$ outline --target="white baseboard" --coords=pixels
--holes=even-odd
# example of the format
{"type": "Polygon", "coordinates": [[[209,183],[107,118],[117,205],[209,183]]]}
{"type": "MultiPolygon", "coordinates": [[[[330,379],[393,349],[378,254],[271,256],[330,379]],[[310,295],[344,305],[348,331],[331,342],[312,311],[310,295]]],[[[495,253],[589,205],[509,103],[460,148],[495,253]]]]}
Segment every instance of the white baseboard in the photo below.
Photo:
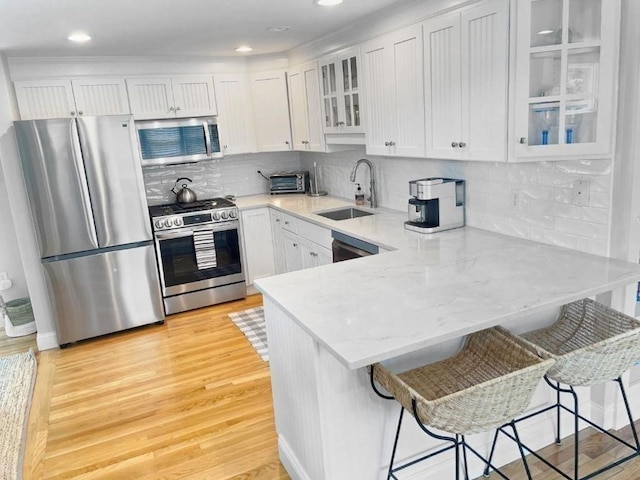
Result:
{"type": "Polygon", "coordinates": [[[284,438],[280,434],[278,437],[278,445],[280,461],[284,466],[292,480],[311,480],[311,479],[304,469],[284,438]]]}
{"type": "Polygon", "coordinates": [[[49,332],[45,333],[37,332],[36,338],[38,349],[41,351],[46,350],[55,349],[59,347],[56,334],[55,332],[49,332]]]}

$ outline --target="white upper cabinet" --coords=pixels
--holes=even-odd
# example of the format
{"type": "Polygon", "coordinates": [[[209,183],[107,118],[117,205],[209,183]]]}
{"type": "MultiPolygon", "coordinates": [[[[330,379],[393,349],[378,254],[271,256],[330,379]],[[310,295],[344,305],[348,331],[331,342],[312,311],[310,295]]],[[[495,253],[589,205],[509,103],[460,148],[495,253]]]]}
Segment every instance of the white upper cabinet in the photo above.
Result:
{"type": "Polygon", "coordinates": [[[289,69],[288,74],[289,101],[293,146],[294,150],[326,152],[322,124],[322,118],[317,63],[311,62],[301,66],[289,69]]]}
{"type": "Polygon", "coordinates": [[[220,132],[220,137],[223,141],[222,147],[224,155],[254,152],[256,148],[248,79],[247,74],[242,73],[238,74],[214,74],[214,82],[218,115],[218,125],[220,132]]]}
{"type": "Polygon", "coordinates": [[[367,107],[365,112],[366,150],[368,154],[411,157],[425,157],[424,95],[423,86],[423,46],[421,25],[414,25],[361,45],[364,85],[363,90],[364,100],[367,107]]]}
{"type": "Polygon", "coordinates": [[[289,110],[285,70],[274,70],[251,74],[250,79],[251,96],[253,101],[253,109],[257,148],[258,151],[286,151],[291,150],[291,132],[289,120],[289,110]]]}
{"type": "Polygon", "coordinates": [[[127,85],[131,110],[135,119],[176,118],[198,116],[217,115],[217,110],[212,77],[207,75],[197,76],[161,77],[143,78],[127,78],[127,85]]]}
{"type": "Polygon", "coordinates": [[[361,101],[359,71],[360,64],[358,47],[320,59],[319,64],[320,74],[323,123],[323,131],[328,134],[351,133],[364,133],[361,117],[361,101]]]}
{"type": "Polygon", "coordinates": [[[15,89],[21,120],[69,117],[95,115],[122,114],[130,113],[124,79],[104,77],[105,78],[61,79],[26,81],[15,81],[15,89]]]}
{"type": "Polygon", "coordinates": [[[515,154],[518,158],[539,157],[543,158],[573,155],[611,155],[615,107],[615,100],[620,13],[620,2],[616,0],[518,0],[517,5],[517,32],[515,154]]]}
{"type": "Polygon", "coordinates": [[[85,78],[81,79],[72,79],[72,86],[78,115],[107,115],[126,114],[130,113],[128,99],[125,82],[123,78],[85,78]]]}
{"type": "Polygon", "coordinates": [[[426,157],[433,158],[496,161],[506,160],[507,134],[507,122],[508,30],[508,0],[495,0],[482,2],[472,7],[435,17],[423,23],[426,121],[426,157]]]}

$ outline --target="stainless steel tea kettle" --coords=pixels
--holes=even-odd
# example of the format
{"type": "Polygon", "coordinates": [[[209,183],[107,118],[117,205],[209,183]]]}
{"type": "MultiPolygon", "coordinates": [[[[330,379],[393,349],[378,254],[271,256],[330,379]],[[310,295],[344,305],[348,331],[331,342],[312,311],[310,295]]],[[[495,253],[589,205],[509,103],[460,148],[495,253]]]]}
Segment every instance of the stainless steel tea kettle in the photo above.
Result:
{"type": "Polygon", "coordinates": [[[176,196],[176,202],[181,204],[192,203],[197,200],[197,196],[195,192],[187,187],[187,183],[181,184],[180,190],[176,190],[178,186],[179,182],[186,180],[191,183],[193,181],[189,178],[185,177],[180,177],[182,178],[178,178],[174,186],[171,190],[176,196]]]}

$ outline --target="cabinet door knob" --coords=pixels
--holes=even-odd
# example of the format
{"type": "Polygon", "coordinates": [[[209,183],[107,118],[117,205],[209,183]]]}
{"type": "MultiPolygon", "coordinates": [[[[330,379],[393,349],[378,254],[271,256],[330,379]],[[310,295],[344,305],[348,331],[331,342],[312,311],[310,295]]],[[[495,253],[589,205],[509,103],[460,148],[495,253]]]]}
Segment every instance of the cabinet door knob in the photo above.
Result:
{"type": "Polygon", "coordinates": [[[225,150],[229,147],[227,145],[223,145],[223,147],[225,150]]]}
{"type": "Polygon", "coordinates": [[[389,146],[389,142],[385,142],[384,144],[385,146],[389,146]]]}
{"type": "Polygon", "coordinates": [[[293,247],[297,247],[299,245],[297,243],[293,243],[293,247]]]}
{"type": "Polygon", "coordinates": [[[71,111],[70,114],[71,116],[75,116],[76,114],[76,112],[75,111],[71,111]]]}
{"type": "Polygon", "coordinates": [[[459,146],[458,142],[452,142],[451,145],[452,148],[457,148],[459,146]]]}
{"type": "Polygon", "coordinates": [[[169,108],[170,111],[174,111],[175,109],[175,107],[171,106],[169,108]]]}
{"type": "Polygon", "coordinates": [[[276,223],[279,223],[280,221],[280,219],[275,219],[276,223]]]}
{"type": "Polygon", "coordinates": [[[520,137],[519,142],[521,144],[526,144],[527,142],[527,141],[526,137],[520,137]]]}
{"type": "Polygon", "coordinates": [[[82,116],[83,115],[83,111],[78,111],[78,115],[82,116]]]}
{"type": "Polygon", "coordinates": [[[289,222],[287,221],[283,222],[286,224],[284,225],[289,225],[289,222]]]}
{"type": "Polygon", "coordinates": [[[338,121],[340,122],[337,122],[337,126],[344,126],[345,124],[346,123],[342,121],[338,121]]]}
{"type": "Polygon", "coordinates": [[[176,111],[182,110],[181,109],[181,108],[179,105],[177,108],[176,106],[176,111]]]}
{"type": "Polygon", "coordinates": [[[389,146],[395,146],[396,144],[395,142],[391,141],[389,142],[389,146]]]}
{"type": "Polygon", "coordinates": [[[459,147],[462,148],[466,147],[466,143],[461,141],[459,144],[459,147]]]}

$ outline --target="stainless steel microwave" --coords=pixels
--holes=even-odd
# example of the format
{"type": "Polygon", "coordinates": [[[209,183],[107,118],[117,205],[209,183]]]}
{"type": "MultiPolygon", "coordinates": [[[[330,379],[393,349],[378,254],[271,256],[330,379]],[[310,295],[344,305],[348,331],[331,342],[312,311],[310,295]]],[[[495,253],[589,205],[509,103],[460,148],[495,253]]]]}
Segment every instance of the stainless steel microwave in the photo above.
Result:
{"type": "Polygon", "coordinates": [[[194,118],[135,121],[138,138],[138,142],[143,166],[193,163],[205,160],[223,157],[220,142],[216,117],[198,117],[194,118]]]}
{"type": "Polygon", "coordinates": [[[272,174],[269,176],[270,186],[270,194],[289,193],[306,193],[309,188],[309,172],[305,171],[301,171],[297,172],[281,172],[272,174]]]}

